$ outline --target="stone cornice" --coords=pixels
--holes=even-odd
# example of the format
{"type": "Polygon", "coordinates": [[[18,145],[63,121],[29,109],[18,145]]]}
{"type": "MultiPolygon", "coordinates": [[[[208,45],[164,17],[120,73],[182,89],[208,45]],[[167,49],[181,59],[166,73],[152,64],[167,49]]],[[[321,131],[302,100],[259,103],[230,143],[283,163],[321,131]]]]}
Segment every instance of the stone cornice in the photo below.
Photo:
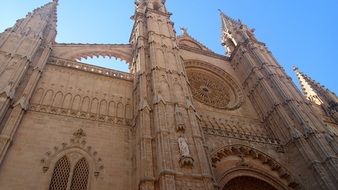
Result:
{"type": "Polygon", "coordinates": [[[134,75],[132,74],[119,71],[96,66],[69,60],[53,57],[48,61],[48,64],[60,66],[74,69],[83,71],[97,74],[108,77],[120,79],[129,81],[133,81],[134,77],[134,75]]]}
{"type": "Polygon", "coordinates": [[[281,146],[280,142],[278,140],[266,137],[248,134],[232,132],[228,132],[222,129],[214,129],[206,127],[202,127],[202,129],[205,135],[216,136],[217,136],[236,139],[252,142],[260,143],[264,144],[268,144],[277,146],[281,146]]]}
{"type": "Polygon", "coordinates": [[[119,125],[126,126],[130,126],[131,124],[131,120],[129,119],[113,116],[103,115],[87,112],[80,111],[62,108],[61,108],[50,106],[35,104],[34,104],[30,106],[29,111],[33,111],[38,112],[50,114],[64,116],[75,118],[88,120],[101,122],[103,123],[119,125]]]}

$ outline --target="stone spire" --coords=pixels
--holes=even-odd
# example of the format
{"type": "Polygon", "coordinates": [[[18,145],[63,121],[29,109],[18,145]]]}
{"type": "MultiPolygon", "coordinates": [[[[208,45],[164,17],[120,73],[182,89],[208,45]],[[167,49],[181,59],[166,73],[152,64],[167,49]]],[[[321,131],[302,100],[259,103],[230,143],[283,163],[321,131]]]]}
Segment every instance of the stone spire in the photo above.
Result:
{"type": "Polygon", "coordinates": [[[232,31],[236,25],[240,24],[240,21],[234,19],[228,16],[223,12],[220,10],[219,10],[221,18],[222,24],[222,30],[232,31]]]}
{"type": "Polygon", "coordinates": [[[39,80],[44,67],[51,52],[51,45],[55,42],[56,32],[56,14],[57,0],[54,0],[39,8],[35,9],[32,13],[28,13],[26,17],[17,21],[13,27],[7,29],[2,33],[0,35],[0,120],[5,124],[0,135],[0,165],[3,160],[20,122],[25,112],[29,105],[29,101],[39,80]],[[5,115],[11,107],[12,109],[9,116],[5,118],[5,115]]]}
{"type": "MultiPolygon", "coordinates": [[[[31,57],[33,52],[28,51],[24,52],[24,45],[25,45],[24,41],[18,39],[30,38],[28,39],[42,39],[49,40],[47,35],[46,37],[47,32],[46,28],[52,29],[52,30],[56,31],[56,26],[57,18],[56,14],[57,0],[53,0],[53,2],[48,3],[43,6],[38,8],[31,12],[27,14],[25,18],[17,20],[16,24],[14,26],[7,29],[0,36],[0,50],[13,54],[20,54],[23,56],[27,56],[31,57]],[[17,38],[18,43],[12,44],[17,38]],[[13,48],[9,47],[12,46],[13,48]]],[[[34,43],[30,43],[30,50],[34,51],[36,49],[31,49],[34,47],[34,43]]]]}
{"type": "Polygon", "coordinates": [[[302,157],[296,156],[292,159],[303,159],[313,163],[319,160],[321,164],[313,165],[312,169],[315,171],[317,178],[312,180],[318,180],[318,183],[326,185],[325,189],[334,189],[335,178],[338,174],[336,164],[327,162],[335,153],[335,149],[326,141],[318,140],[316,136],[324,132],[326,126],[320,118],[315,117],[315,109],[307,103],[287,75],[284,69],[282,68],[264,43],[258,41],[255,37],[252,29],[250,29],[245,25],[240,22],[235,22],[227,17],[222,15],[223,22],[225,23],[224,30],[225,37],[224,41],[225,45],[233,48],[230,57],[231,63],[236,72],[239,79],[243,85],[244,91],[251,101],[264,125],[269,127],[275,137],[285,144],[293,144],[296,148],[292,151],[298,151],[293,155],[302,155],[302,157]],[[230,43],[231,39],[229,35],[234,39],[237,44],[235,47],[230,43]],[[330,168],[336,168],[329,172],[325,171],[324,166],[330,168]]]}
{"type": "Polygon", "coordinates": [[[236,20],[226,15],[221,11],[219,10],[220,11],[222,26],[221,44],[225,47],[227,56],[231,56],[232,53],[240,43],[244,43],[249,41],[258,42],[254,34],[255,29],[251,29],[246,25],[241,22],[241,20],[236,20]]]}
{"type": "Polygon", "coordinates": [[[304,95],[305,95],[308,100],[318,105],[320,105],[324,102],[322,100],[318,95],[318,94],[313,88],[314,81],[313,81],[306,75],[301,72],[297,67],[293,67],[293,69],[296,74],[298,79],[301,86],[302,91],[304,95]]]}
{"type": "Polygon", "coordinates": [[[221,40],[222,46],[224,46],[226,51],[226,55],[229,56],[231,55],[237,45],[237,43],[232,34],[234,29],[235,25],[239,24],[238,22],[224,14],[220,9],[220,13],[222,25],[221,32],[221,40]]]}
{"type": "Polygon", "coordinates": [[[325,110],[337,121],[338,121],[338,113],[337,115],[338,107],[338,99],[336,95],[328,89],[318,83],[302,72],[296,67],[293,67],[293,69],[296,74],[302,89],[303,94],[305,95],[308,100],[318,105],[322,105],[325,110]]]}

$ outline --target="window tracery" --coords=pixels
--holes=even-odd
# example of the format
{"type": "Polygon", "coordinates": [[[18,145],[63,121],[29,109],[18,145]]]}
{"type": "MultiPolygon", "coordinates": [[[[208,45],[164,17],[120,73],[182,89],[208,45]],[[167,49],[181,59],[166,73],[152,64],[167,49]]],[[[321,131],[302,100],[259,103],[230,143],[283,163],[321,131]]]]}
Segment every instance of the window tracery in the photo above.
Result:
{"type": "Polygon", "coordinates": [[[196,60],[189,60],[185,62],[186,70],[190,85],[192,94],[195,99],[202,103],[219,109],[234,110],[240,107],[244,101],[244,98],[241,86],[236,82],[232,76],[223,70],[209,63],[204,62],[196,60]]]}
{"type": "Polygon", "coordinates": [[[70,173],[70,163],[67,157],[65,156],[64,156],[56,162],[52,177],[49,188],[49,190],[66,190],[70,173]]]}
{"type": "Polygon", "coordinates": [[[72,161],[65,155],[56,162],[55,167],[53,171],[52,178],[50,182],[49,190],[87,190],[88,185],[89,173],[89,168],[88,163],[84,157],[80,159],[80,160],[76,162],[75,166],[72,167],[72,162],[74,162],[74,160],[72,161]],[[73,175],[70,177],[71,173],[73,175]]]}
{"type": "Polygon", "coordinates": [[[88,165],[87,161],[83,158],[80,160],[79,160],[75,166],[72,179],[71,184],[70,190],[86,190],[87,188],[88,178],[89,172],[88,165]]]}
{"type": "Polygon", "coordinates": [[[190,83],[191,83],[192,88],[191,88],[193,96],[198,100],[205,104],[219,108],[227,108],[228,105],[230,101],[230,95],[229,93],[231,89],[228,85],[221,80],[216,77],[211,75],[207,75],[202,72],[198,71],[187,71],[190,83]]]}

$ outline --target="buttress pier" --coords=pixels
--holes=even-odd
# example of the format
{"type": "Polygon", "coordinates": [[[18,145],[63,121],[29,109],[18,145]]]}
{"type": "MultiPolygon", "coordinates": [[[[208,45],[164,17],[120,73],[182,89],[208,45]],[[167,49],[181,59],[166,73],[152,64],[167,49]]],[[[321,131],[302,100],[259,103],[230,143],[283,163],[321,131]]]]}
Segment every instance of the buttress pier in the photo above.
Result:
{"type": "Polygon", "coordinates": [[[136,0],[132,31],[128,42],[124,44],[99,44],[57,43],[55,39],[57,32],[57,0],[53,1],[36,9],[0,34],[0,189],[9,190],[26,189],[73,190],[110,189],[133,190],[225,190],[232,189],[267,190],[312,189],[335,190],[338,186],[338,99],[336,95],[309,77],[295,66],[294,70],[303,89],[297,88],[266,46],[255,37],[254,31],[240,21],[233,19],[221,12],[221,44],[227,52],[223,55],[217,54],[190,35],[186,27],[177,35],[165,0],[136,0]],[[106,56],[121,59],[129,65],[129,73],[82,63],[78,60],[94,56],[106,56]]]}

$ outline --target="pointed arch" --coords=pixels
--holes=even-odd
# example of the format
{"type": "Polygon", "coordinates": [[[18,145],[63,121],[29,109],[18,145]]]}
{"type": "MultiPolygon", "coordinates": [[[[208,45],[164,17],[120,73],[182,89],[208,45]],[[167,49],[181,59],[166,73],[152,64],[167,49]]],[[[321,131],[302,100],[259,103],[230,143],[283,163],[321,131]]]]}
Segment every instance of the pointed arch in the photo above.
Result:
{"type": "Polygon", "coordinates": [[[54,190],[68,190],[72,189],[77,190],[85,190],[90,189],[92,179],[99,176],[101,172],[104,168],[102,159],[99,155],[97,151],[91,146],[87,145],[86,138],[86,133],[82,129],[78,129],[78,130],[74,132],[73,136],[68,143],[64,142],[58,146],[54,146],[51,150],[45,153],[45,157],[41,159],[42,167],[43,172],[47,174],[48,177],[45,188],[46,190],[49,186],[55,188],[48,188],[54,190]],[[53,183],[49,181],[51,177],[58,179],[60,175],[59,173],[55,173],[60,167],[60,163],[63,163],[61,169],[67,167],[66,174],[69,176],[63,176],[63,182],[67,188],[58,188],[61,186],[57,186],[59,182],[54,180],[53,183]],[[55,171],[49,169],[50,167],[54,168],[55,165],[55,171]]]}
{"type": "Polygon", "coordinates": [[[100,109],[99,114],[102,115],[107,115],[107,101],[105,100],[101,100],[100,105],[100,109]]]}
{"type": "Polygon", "coordinates": [[[52,102],[53,94],[54,94],[53,90],[48,90],[45,94],[43,99],[42,102],[43,105],[50,105],[52,102]]]}
{"type": "Polygon", "coordinates": [[[88,183],[89,169],[88,163],[85,158],[81,158],[76,164],[74,168],[72,179],[71,183],[70,190],[87,190],[88,183]]]}
{"type": "Polygon", "coordinates": [[[68,93],[69,94],[66,94],[64,99],[62,107],[66,109],[69,109],[71,106],[72,94],[68,93]]]}
{"type": "Polygon", "coordinates": [[[31,100],[32,103],[35,104],[40,104],[40,102],[42,98],[44,93],[44,89],[42,88],[38,88],[40,89],[37,89],[31,100]]]}
{"type": "Polygon", "coordinates": [[[99,100],[96,98],[94,98],[91,103],[91,111],[89,112],[94,113],[96,113],[94,114],[98,113],[99,100]]]}
{"type": "Polygon", "coordinates": [[[80,110],[81,102],[81,96],[80,95],[76,95],[73,99],[72,108],[72,110],[80,110]]]}
{"type": "Polygon", "coordinates": [[[128,119],[132,119],[133,117],[132,108],[131,110],[131,106],[132,105],[128,104],[125,106],[125,118],[128,119]]]}
{"type": "Polygon", "coordinates": [[[58,91],[54,97],[53,104],[51,104],[55,107],[61,107],[62,103],[63,96],[62,92],[58,91]]]}
{"type": "Polygon", "coordinates": [[[259,190],[263,189],[266,190],[277,190],[274,186],[260,179],[254,177],[248,176],[239,176],[232,179],[225,185],[223,189],[242,189],[259,190]]]}
{"type": "Polygon", "coordinates": [[[64,44],[55,44],[53,47],[53,56],[55,57],[59,57],[72,60],[75,60],[88,57],[99,56],[106,56],[120,58],[118,59],[124,60],[128,63],[132,63],[132,48],[130,44],[68,44],[62,43],[64,44]]]}
{"type": "Polygon", "coordinates": [[[88,96],[87,96],[83,98],[82,102],[81,111],[86,112],[90,111],[89,110],[89,108],[90,100],[88,96]]]}
{"type": "Polygon", "coordinates": [[[67,157],[68,156],[64,156],[61,158],[56,162],[49,188],[49,190],[66,190],[70,173],[70,163],[67,157]]]}
{"type": "Polygon", "coordinates": [[[117,117],[122,118],[124,118],[124,107],[122,103],[121,102],[117,104],[117,117]]]}
{"type": "Polygon", "coordinates": [[[114,106],[116,106],[114,101],[110,101],[109,104],[108,111],[108,115],[111,116],[116,116],[116,107],[114,106]]]}
{"type": "Polygon", "coordinates": [[[291,175],[289,171],[273,158],[258,150],[254,148],[245,145],[238,144],[234,145],[231,145],[219,148],[211,153],[211,163],[213,167],[217,182],[221,187],[225,187],[231,180],[241,176],[245,176],[255,178],[259,180],[263,181],[269,184],[275,188],[279,190],[294,189],[298,189],[300,186],[295,177],[291,175]]]}

